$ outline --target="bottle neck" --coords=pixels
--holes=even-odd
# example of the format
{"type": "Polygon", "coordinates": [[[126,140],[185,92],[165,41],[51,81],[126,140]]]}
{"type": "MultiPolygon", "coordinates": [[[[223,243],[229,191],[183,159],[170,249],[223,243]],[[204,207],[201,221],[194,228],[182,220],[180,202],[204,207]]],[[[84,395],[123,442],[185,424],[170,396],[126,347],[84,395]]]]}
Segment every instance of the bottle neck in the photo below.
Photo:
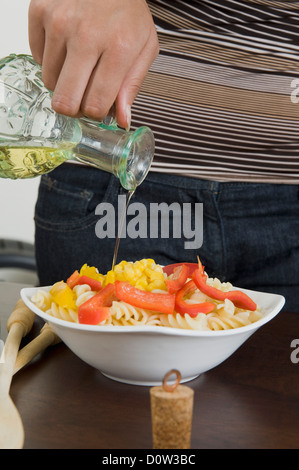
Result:
{"type": "Polygon", "coordinates": [[[93,166],[118,176],[118,171],[120,156],[119,144],[122,138],[122,136],[117,129],[112,131],[101,127],[97,124],[80,118],[79,123],[81,130],[81,138],[80,140],[74,149],[75,157],[78,160],[82,162],[93,166]]]}
{"type": "Polygon", "coordinates": [[[118,177],[123,187],[128,190],[134,190],[144,179],[149,169],[154,153],[154,140],[152,132],[146,127],[142,127],[133,132],[127,132],[114,125],[107,126],[83,119],[78,120],[81,130],[81,139],[74,149],[74,153],[75,159],[81,162],[111,173],[118,177]]]}

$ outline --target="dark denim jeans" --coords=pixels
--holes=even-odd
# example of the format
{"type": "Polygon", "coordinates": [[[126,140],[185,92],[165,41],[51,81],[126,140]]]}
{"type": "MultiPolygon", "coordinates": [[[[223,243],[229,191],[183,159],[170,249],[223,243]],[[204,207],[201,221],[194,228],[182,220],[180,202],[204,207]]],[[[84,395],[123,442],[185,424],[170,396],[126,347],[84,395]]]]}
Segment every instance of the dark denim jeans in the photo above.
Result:
{"type": "MultiPolygon", "coordinates": [[[[123,259],[133,261],[144,258],[153,258],[157,263],[166,264],[183,261],[196,262],[198,254],[210,276],[217,277],[222,281],[231,281],[235,286],[282,294],[286,297],[286,309],[299,312],[299,189],[297,185],[281,185],[246,183],[222,183],[177,176],[150,173],[131,199],[132,215],[127,217],[128,234],[131,226],[131,235],[121,239],[117,262],[123,259]],[[186,247],[186,237],[177,235],[177,225],[171,230],[173,220],[169,216],[170,236],[160,233],[157,239],[150,232],[150,206],[162,202],[169,208],[175,202],[177,208],[182,208],[181,219],[174,217],[175,223],[181,225],[184,209],[192,210],[193,229],[197,218],[197,230],[202,231],[202,244],[191,249],[186,247]],[[199,225],[198,206],[203,207],[203,221],[199,225]],[[141,203],[144,210],[143,219],[140,211],[141,203]]],[[[114,176],[95,169],[68,164],[64,164],[49,174],[42,177],[36,209],[36,254],[38,270],[41,285],[47,285],[67,277],[84,263],[97,266],[100,272],[104,273],[111,268],[115,241],[114,237],[99,238],[101,227],[102,232],[117,219],[120,196],[126,194],[114,176]],[[116,207],[115,213],[103,209],[116,207]]]]}

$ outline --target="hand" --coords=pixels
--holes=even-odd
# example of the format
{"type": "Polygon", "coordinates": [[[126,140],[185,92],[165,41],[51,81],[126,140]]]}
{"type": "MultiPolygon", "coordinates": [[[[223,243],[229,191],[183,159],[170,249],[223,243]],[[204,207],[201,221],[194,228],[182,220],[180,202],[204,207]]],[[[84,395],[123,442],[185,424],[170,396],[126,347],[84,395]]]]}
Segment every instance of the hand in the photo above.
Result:
{"type": "Polygon", "coordinates": [[[33,57],[42,67],[42,76],[45,86],[53,92],[52,106],[56,112],[74,117],[84,115],[99,121],[107,115],[111,107],[115,104],[117,122],[121,127],[128,128],[130,124],[131,106],[153,61],[159,52],[158,41],[152,17],[145,0],[31,0],[29,11],[29,42],[33,57]]]}

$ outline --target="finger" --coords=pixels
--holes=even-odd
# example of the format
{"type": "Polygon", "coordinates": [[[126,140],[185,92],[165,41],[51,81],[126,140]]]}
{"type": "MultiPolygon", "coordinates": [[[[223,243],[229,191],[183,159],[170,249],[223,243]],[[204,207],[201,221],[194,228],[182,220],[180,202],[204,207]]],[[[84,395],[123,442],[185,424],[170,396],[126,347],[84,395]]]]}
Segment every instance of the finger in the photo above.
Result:
{"type": "Polygon", "coordinates": [[[150,67],[157,56],[159,51],[158,43],[155,41],[151,42],[149,41],[130,69],[129,73],[126,76],[122,84],[116,100],[116,118],[119,126],[129,129],[130,125],[131,111],[131,107],[135,99],[138,94],[150,67]]]}
{"type": "Polygon", "coordinates": [[[81,55],[85,51],[78,51],[72,52],[67,50],[66,56],[55,87],[52,99],[52,106],[55,111],[59,113],[74,117],[80,114],[80,110],[81,104],[88,82],[96,63],[95,57],[91,56],[81,55]]]}
{"type": "Polygon", "coordinates": [[[28,12],[28,32],[29,44],[31,51],[33,57],[37,63],[42,64],[43,55],[44,51],[45,39],[45,32],[44,28],[40,19],[36,14],[35,8],[34,10],[31,3],[28,12]]]}
{"type": "Polygon", "coordinates": [[[99,121],[103,120],[113,105],[128,69],[131,67],[131,61],[134,59],[128,60],[126,55],[118,53],[114,50],[112,54],[108,49],[102,55],[90,78],[82,103],[81,109],[83,114],[99,121]]]}
{"type": "Polygon", "coordinates": [[[66,59],[67,52],[66,47],[64,43],[54,39],[52,35],[46,34],[45,41],[45,45],[43,54],[42,67],[42,78],[45,85],[49,90],[54,91],[55,88],[64,63],[66,59]],[[52,52],[55,51],[55,53],[52,52]]]}

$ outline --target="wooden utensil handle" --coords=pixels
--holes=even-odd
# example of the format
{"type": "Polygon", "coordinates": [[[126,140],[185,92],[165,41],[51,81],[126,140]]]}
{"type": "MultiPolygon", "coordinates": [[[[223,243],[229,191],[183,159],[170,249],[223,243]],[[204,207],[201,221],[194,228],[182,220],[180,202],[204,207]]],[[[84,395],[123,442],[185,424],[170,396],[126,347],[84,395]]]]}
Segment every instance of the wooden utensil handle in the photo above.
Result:
{"type": "Polygon", "coordinates": [[[25,304],[22,299],[19,299],[14,309],[7,322],[7,328],[9,332],[11,328],[14,323],[18,323],[22,325],[23,327],[23,337],[27,335],[33,326],[35,315],[25,304]]]}
{"type": "Polygon", "coordinates": [[[13,371],[18,351],[23,334],[23,326],[17,322],[12,324],[6,339],[3,352],[3,361],[0,368],[0,397],[3,392],[6,396],[8,394],[13,373],[13,371]]]}
{"type": "Polygon", "coordinates": [[[51,345],[58,344],[61,340],[54,332],[48,324],[45,324],[42,329],[39,335],[35,338],[29,343],[20,350],[17,357],[14,370],[14,374],[20,370],[24,366],[28,363],[38,354],[51,345]]]}

